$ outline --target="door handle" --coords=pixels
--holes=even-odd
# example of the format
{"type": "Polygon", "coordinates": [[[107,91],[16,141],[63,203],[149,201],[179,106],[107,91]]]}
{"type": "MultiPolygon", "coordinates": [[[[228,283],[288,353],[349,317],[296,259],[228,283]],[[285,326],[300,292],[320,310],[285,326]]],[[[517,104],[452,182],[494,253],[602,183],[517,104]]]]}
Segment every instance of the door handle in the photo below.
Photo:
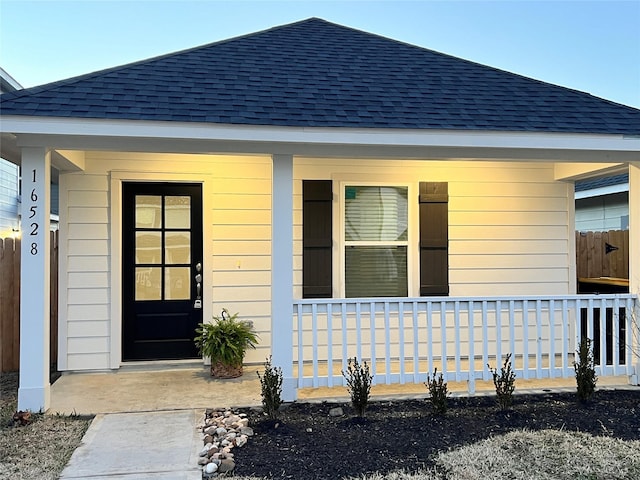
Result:
{"type": "Polygon", "coordinates": [[[202,283],[202,277],[201,273],[202,267],[200,262],[198,262],[195,267],[197,272],[199,272],[195,275],[196,287],[196,299],[194,303],[194,309],[201,309],[202,307],[201,287],[202,283]]]}

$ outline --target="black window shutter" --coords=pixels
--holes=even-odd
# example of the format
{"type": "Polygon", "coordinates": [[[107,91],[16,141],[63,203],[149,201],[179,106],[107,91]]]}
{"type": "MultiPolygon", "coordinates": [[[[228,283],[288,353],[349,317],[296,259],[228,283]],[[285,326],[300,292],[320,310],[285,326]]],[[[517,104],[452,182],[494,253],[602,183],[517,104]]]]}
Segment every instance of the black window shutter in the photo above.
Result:
{"type": "Polygon", "coordinates": [[[303,298],[331,298],[332,294],[332,180],[303,180],[303,298]]]}
{"type": "Polygon", "coordinates": [[[426,296],[449,295],[448,260],[448,182],[420,182],[419,189],[420,245],[420,296],[426,296]]]}

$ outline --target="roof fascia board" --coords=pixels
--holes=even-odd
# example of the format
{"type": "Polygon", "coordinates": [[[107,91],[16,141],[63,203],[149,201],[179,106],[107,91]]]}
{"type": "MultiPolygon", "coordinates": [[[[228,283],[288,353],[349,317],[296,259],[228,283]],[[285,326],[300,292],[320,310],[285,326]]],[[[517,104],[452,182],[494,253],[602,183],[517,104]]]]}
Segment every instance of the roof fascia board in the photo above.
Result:
{"type": "Polygon", "coordinates": [[[361,155],[364,150],[385,150],[392,148],[395,156],[400,155],[397,150],[413,151],[417,158],[424,158],[425,149],[437,156],[444,154],[475,158],[508,158],[515,152],[520,159],[524,155],[533,159],[545,160],[599,162],[620,162],[637,161],[640,156],[640,137],[627,137],[619,135],[476,131],[321,128],[201,124],[203,123],[147,122],[123,120],[69,119],[14,116],[3,116],[0,130],[17,134],[19,146],[48,146],[59,149],[111,148],[126,142],[136,150],[158,148],[162,141],[181,142],[180,152],[198,151],[204,146],[207,153],[214,147],[224,152],[313,154],[317,153],[336,154],[336,150],[348,153],[354,146],[361,155]]]}
{"type": "Polygon", "coordinates": [[[628,192],[629,188],[629,183],[623,183],[625,184],[620,184],[586,190],[579,192],[575,192],[575,199],[580,199],[589,198],[612,194],[628,192]]]}

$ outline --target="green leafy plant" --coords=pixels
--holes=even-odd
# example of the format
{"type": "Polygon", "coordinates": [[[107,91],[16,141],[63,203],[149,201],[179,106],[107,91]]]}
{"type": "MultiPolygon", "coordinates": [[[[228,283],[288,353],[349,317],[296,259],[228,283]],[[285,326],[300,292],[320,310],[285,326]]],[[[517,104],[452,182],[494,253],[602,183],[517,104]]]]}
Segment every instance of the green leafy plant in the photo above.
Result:
{"type": "Polygon", "coordinates": [[[487,365],[492,374],[497,397],[497,402],[501,410],[507,410],[512,405],[513,399],[513,393],[515,389],[515,373],[512,368],[511,359],[511,352],[506,357],[503,365],[498,373],[497,368],[493,369],[488,365],[487,365]]]}
{"type": "Polygon", "coordinates": [[[200,354],[210,358],[212,363],[211,368],[212,375],[221,378],[232,378],[242,375],[242,365],[247,348],[255,348],[258,341],[258,337],[254,330],[252,322],[245,320],[238,320],[238,313],[230,315],[227,310],[223,309],[220,317],[213,316],[214,323],[200,323],[196,330],[196,336],[194,340],[200,354]]]}
{"type": "Polygon", "coordinates": [[[595,391],[597,381],[592,350],[592,340],[584,336],[579,345],[578,354],[578,362],[574,362],[574,367],[577,386],[577,394],[580,401],[585,402],[589,400],[593,395],[595,391]]]}
{"type": "Polygon", "coordinates": [[[366,361],[361,365],[358,361],[356,357],[352,359],[348,359],[348,366],[346,371],[342,370],[342,376],[346,379],[348,391],[351,397],[351,402],[355,410],[358,417],[363,418],[368,404],[370,394],[371,384],[373,377],[370,373],[369,367],[366,361]]]}
{"type": "Polygon", "coordinates": [[[444,381],[443,373],[437,374],[437,368],[434,369],[433,378],[428,373],[425,385],[429,391],[431,404],[435,412],[442,414],[446,413],[448,407],[447,398],[449,394],[447,382],[444,381]]]}
{"type": "Polygon", "coordinates": [[[262,376],[257,372],[261,385],[261,390],[262,404],[265,412],[271,420],[277,420],[280,406],[283,403],[281,398],[283,377],[282,371],[280,367],[272,367],[271,362],[272,357],[269,356],[264,365],[265,369],[262,376]]]}

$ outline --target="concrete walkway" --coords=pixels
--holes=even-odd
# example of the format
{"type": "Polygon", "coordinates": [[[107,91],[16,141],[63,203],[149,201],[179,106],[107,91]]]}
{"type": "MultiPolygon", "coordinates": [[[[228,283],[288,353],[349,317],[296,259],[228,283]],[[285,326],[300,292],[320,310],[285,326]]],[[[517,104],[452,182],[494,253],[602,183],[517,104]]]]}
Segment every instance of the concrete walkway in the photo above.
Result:
{"type": "Polygon", "coordinates": [[[124,480],[198,480],[202,478],[201,468],[197,464],[198,453],[202,446],[201,436],[196,430],[195,426],[204,413],[200,410],[175,410],[170,411],[135,413],[100,414],[96,416],[84,437],[81,445],[75,452],[60,478],[65,480],[76,479],[104,480],[116,478],[124,480]]]}
{"type": "Polygon", "coordinates": [[[260,385],[256,373],[258,367],[247,367],[242,378],[227,380],[213,380],[201,362],[178,363],[142,364],[107,373],[64,374],[52,385],[50,413],[91,414],[95,417],[83,439],[80,447],[76,450],[61,476],[64,480],[78,479],[97,480],[115,479],[126,480],[200,480],[202,475],[197,463],[198,454],[202,447],[202,438],[196,427],[202,420],[205,408],[210,407],[252,406],[261,404],[260,385]]]}

